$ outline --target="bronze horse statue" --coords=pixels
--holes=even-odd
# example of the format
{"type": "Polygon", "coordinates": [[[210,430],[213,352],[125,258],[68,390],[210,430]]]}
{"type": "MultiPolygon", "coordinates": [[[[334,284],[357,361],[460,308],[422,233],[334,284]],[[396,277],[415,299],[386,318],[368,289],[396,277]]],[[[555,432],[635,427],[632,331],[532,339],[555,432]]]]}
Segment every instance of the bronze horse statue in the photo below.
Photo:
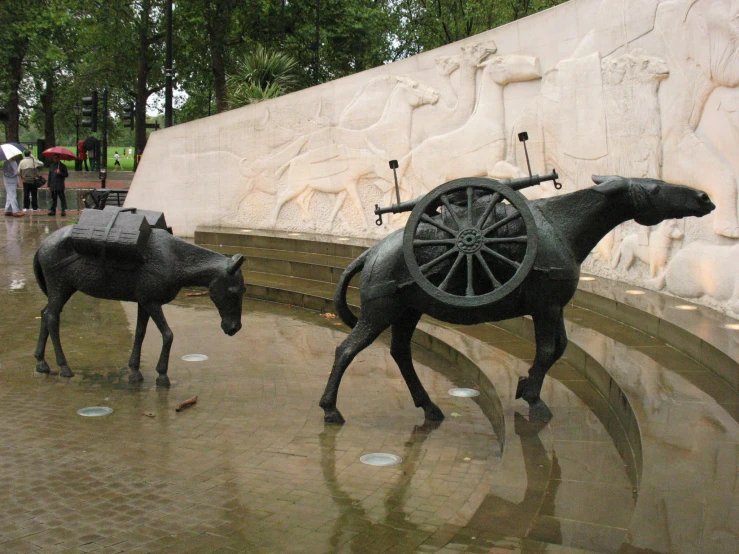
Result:
{"type": "MultiPolygon", "coordinates": [[[[320,403],[326,422],[339,424],[345,422],[336,405],[341,378],[354,357],[373,342],[387,327],[392,327],[391,352],[411,393],[415,406],[422,408],[427,420],[442,420],[445,416],[428,395],[417,375],[412,362],[411,339],[417,324],[424,313],[442,321],[460,324],[472,324],[530,315],[535,326],[536,356],[527,376],[520,379],[515,396],[529,402],[530,415],[544,419],[551,418],[551,412],[539,397],[545,375],[564,352],[567,344],[563,309],[573,296],[578,284],[581,264],[603,236],[619,224],[632,219],[643,225],[655,225],[666,219],[705,216],[716,208],[704,191],[653,179],[593,176],[595,186],[568,194],[528,202],[538,235],[538,248],[533,266],[520,285],[484,310],[451,310],[431,301],[410,275],[403,252],[403,230],[396,231],[362,254],[350,264],[340,278],[335,295],[336,312],[353,331],[337,348],[334,364],[320,403]],[[350,279],[361,270],[361,309],[358,317],[351,312],[345,299],[350,279]]],[[[466,207],[474,209],[473,214],[465,215],[464,199],[447,203],[447,212],[431,214],[419,228],[426,243],[450,243],[445,231],[467,217],[469,221],[490,218],[503,224],[511,253],[526,247],[516,243],[524,227],[509,204],[500,202],[492,208],[490,198],[478,197],[466,207]]],[[[439,250],[418,261],[446,275],[443,285],[449,291],[465,295],[465,286],[477,288],[479,283],[469,283],[457,266],[465,266],[445,255],[439,256],[439,250]]],[[[499,257],[490,261],[495,273],[505,272],[508,261],[499,257]]]]}
{"type": "Polygon", "coordinates": [[[184,286],[206,286],[222,320],[221,327],[227,335],[232,336],[241,329],[242,303],[245,287],[240,267],[245,259],[238,254],[231,258],[173,237],[167,230],[153,229],[145,247],[144,262],[140,264],[129,264],[111,259],[105,260],[95,256],[78,254],[73,247],[71,238],[73,226],[68,226],[54,232],[42,242],[33,259],[34,272],[40,288],[48,298],[48,303],[41,312],[41,329],[35,353],[37,373],[49,373],[50,369],[45,359],[46,342],[50,334],[62,377],[73,377],[62,349],[59,332],[60,317],[63,307],[77,290],[96,298],[138,302],[138,312],[134,344],[129,363],[129,382],[134,383],[144,380],[140,368],[141,349],[149,318],[153,319],[162,336],[163,343],[157,366],[157,386],[169,387],[168,364],[173,334],[163,314],[162,305],[171,302],[184,286]]]}

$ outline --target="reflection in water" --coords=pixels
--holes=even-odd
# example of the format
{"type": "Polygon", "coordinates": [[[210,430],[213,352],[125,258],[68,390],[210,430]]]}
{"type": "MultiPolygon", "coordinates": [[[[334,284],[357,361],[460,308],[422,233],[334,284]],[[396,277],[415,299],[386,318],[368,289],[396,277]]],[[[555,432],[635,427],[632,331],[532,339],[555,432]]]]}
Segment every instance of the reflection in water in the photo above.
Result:
{"type": "MultiPolygon", "coordinates": [[[[402,529],[404,533],[422,532],[418,525],[407,519],[402,508],[406,507],[408,491],[418,466],[421,457],[423,444],[433,431],[442,423],[426,420],[423,425],[414,427],[409,438],[405,443],[400,466],[393,466],[393,469],[402,471],[402,475],[391,491],[383,500],[384,516],[381,524],[374,524],[360,502],[354,500],[342,490],[337,478],[336,467],[336,435],[342,431],[342,426],[327,424],[319,435],[321,450],[321,466],[325,483],[339,509],[339,514],[333,522],[333,530],[330,543],[333,550],[345,543],[347,538],[352,552],[366,552],[368,537],[366,529],[378,525],[383,525],[397,529],[402,529]]],[[[377,531],[378,536],[384,534],[386,529],[377,531]]]]}
{"type": "MultiPolygon", "coordinates": [[[[546,427],[547,423],[537,418],[527,418],[517,412],[514,415],[514,431],[520,438],[527,479],[527,487],[522,501],[518,504],[490,494],[486,497],[463,531],[465,536],[476,536],[488,541],[498,541],[505,538],[517,537],[523,539],[529,535],[540,513],[549,514],[554,513],[554,504],[561,477],[561,471],[556,454],[552,452],[552,460],[548,458],[546,450],[539,436],[539,432],[546,427]]],[[[547,533],[546,542],[523,541],[519,545],[523,554],[532,554],[546,551],[548,543],[561,545],[562,539],[561,530],[558,522],[552,517],[546,528],[547,533]]]]}

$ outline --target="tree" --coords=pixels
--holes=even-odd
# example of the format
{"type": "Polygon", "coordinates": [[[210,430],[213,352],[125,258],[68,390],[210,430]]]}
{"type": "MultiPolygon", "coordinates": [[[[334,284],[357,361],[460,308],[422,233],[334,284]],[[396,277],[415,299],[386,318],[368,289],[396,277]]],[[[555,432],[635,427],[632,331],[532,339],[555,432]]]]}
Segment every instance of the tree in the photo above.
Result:
{"type": "Polygon", "coordinates": [[[227,79],[229,101],[230,107],[234,108],[283,95],[293,87],[297,81],[295,75],[297,64],[293,59],[284,53],[269,51],[259,44],[254,51],[243,56],[237,61],[235,70],[227,79]]]}

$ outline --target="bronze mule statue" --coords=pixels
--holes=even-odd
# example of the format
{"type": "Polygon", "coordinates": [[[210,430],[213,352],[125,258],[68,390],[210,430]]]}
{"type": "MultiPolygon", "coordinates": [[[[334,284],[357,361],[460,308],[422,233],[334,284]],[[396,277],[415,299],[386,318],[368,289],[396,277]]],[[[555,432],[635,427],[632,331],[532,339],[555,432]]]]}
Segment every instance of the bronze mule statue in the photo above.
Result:
{"type": "Polygon", "coordinates": [[[232,258],[186,242],[161,229],[153,228],[144,248],[142,263],[134,264],[118,262],[110,256],[105,260],[92,255],[78,254],[73,247],[72,238],[73,226],[68,226],[54,232],[42,242],[33,259],[35,277],[40,287],[48,299],[48,303],[41,313],[41,328],[35,355],[37,361],[36,372],[49,373],[50,369],[45,359],[46,340],[51,336],[61,377],[73,377],[62,349],[59,332],[60,316],[64,305],[77,290],[96,298],[138,302],[138,313],[134,344],[129,362],[129,382],[134,383],[144,380],[140,370],[141,349],[149,318],[153,320],[162,335],[163,345],[156,369],[158,374],[156,385],[167,387],[170,383],[167,375],[170,349],[173,341],[173,334],[163,314],[162,305],[171,302],[184,286],[204,286],[209,288],[210,297],[219,311],[222,330],[230,337],[241,329],[242,299],[246,289],[240,267],[245,259],[238,254],[232,258]]]}
{"type": "MultiPolygon", "coordinates": [[[[708,195],[702,191],[653,179],[594,176],[595,186],[568,194],[526,202],[532,214],[538,236],[538,246],[533,266],[520,285],[485,309],[452,310],[432,301],[410,275],[404,254],[403,230],[396,231],[362,254],[348,266],[338,283],[335,296],[336,312],[353,331],[336,349],[334,364],[319,406],[325,411],[325,422],[341,424],[344,420],[336,405],[341,378],[354,357],[373,342],[387,327],[392,327],[391,352],[410,390],[415,406],[422,408],[427,420],[442,420],[445,416],[427,394],[412,365],[411,339],[417,323],[424,313],[445,322],[467,324],[504,320],[525,315],[532,316],[535,329],[536,355],[527,377],[520,379],[515,396],[529,402],[530,415],[546,420],[552,413],[539,397],[545,375],[564,352],[567,342],[562,310],[576,292],[582,263],[601,238],[617,225],[631,219],[642,225],[655,225],[666,219],[705,216],[715,208],[708,195]],[[358,319],[347,306],[346,293],[351,278],[361,270],[361,308],[358,319]]],[[[505,231],[511,253],[526,246],[515,244],[524,229],[521,219],[516,220],[512,205],[500,202],[489,210],[490,198],[480,197],[468,202],[446,202],[451,213],[433,213],[420,226],[426,243],[450,243],[444,231],[465,218],[472,223],[477,217],[477,229],[491,214],[496,221],[506,222],[505,231]]],[[[448,274],[443,285],[450,292],[459,291],[464,298],[466,286],[477,288],[479,283],[467,283],[464,274],[448,256],[436,253],[418,261],[448,274]]],[[[491,260],[494,273],[505,270],[503,261],[491,260]]]]}

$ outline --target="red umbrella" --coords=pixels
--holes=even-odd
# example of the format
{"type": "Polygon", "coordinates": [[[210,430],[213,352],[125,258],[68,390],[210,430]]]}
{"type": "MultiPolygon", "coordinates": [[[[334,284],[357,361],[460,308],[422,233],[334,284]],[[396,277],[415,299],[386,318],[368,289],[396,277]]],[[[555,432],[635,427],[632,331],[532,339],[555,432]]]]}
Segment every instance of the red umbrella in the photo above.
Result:
{"type": "Polygon", "coordinates": [[[45,157],[51,158],[52,156],[57,155],[63,160],[77,160],[76,155],[69,150],[65,148],[61,147],[53,147],[47,149],[42,152],[42,155],[45,157]]]}

